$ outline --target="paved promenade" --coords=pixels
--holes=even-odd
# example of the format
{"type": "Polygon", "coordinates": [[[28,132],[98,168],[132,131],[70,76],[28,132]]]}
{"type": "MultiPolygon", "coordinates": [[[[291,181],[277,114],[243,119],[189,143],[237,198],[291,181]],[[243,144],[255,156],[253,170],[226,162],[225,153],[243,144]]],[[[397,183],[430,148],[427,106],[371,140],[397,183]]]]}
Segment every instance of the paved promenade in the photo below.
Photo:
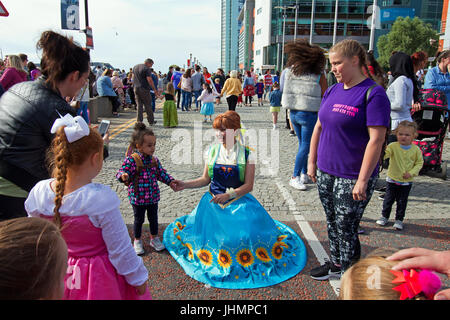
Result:
{"type": "MultiPolygon", "coordinates": [[[[303,240],[308,250],[308,263],[299,275],[279,285],[255,290],[228,290],[209,288],[185,275],[179,266],[166,251],[157,253],[145,243],[146,254],[143,258],[150,271],[149,282],[154,299],[336,299],[339,285],[339,281],[319,282],[310,279],[309,271],[323,262],[329,253],[325,217],[315,184],[308,184],[308,191],[298,191],[289,186],[298,145],[296,136],[289,136],[289,130],[285,129],[285,112],[280,112],[279,129],[273,132],[268,104],[258,108],[254,102],[252,107],[237,108],[249,136],[255,136],[249,143],[257,147],[256,177],[253,194],[274,218],[287,224],[297,232],[303,240]]],[[[363,256],[378,247],[390,247],[403,248],[417,246],[440,250],[450,249],[450,173],[445,180],[421,176],[416,178],[410,195],[405,220],[405,229],[401,232],[393,230],[391,222],[387,227],[380,227],[374,223],[381,213],[382,201],[375,192],[366,210],[361,224],[366,233],[360,236],[363,256]]],[[[211,141],[211,123],[202,124],[203,116],[196,112],[178,112],[179,127],[170,129],[162,126],[162,111],[158,100],[155,116],[157,123],[153,128],[157,138],[156,155],[168,173],[177,179],[186,180],[199,177],[203,171],[202,155],[211,141]]],[[[122,164],[134,124],[136,110],[126,110],[121,113],[119,118],[110,118],[112,124],[110,130],[112,137],[110,144],[110,155],[96,181],[110,186],[121,199],[121,212],[126,223],[131,228],[133,221],[133,214],[124,185],[115,180],[115,174],[122,164]]],[[[207,188],[185,190],[176,193],[160,182],[161,198],[159,205],[159,232],[161,236],[166,226],[176,218],[192,211],[207,188]]],[[[446,139],[443,159],[450,163],[450,140],[446,139]]],[[[216,114],[227,111],[226,104],[221,104],[216,110],[216,114]]],[[[148,233],[148,225],[144,225],[144,238],[148,233]]],[[[386,172],[382,172],[380,181],[384,180],[386,172]]]]}

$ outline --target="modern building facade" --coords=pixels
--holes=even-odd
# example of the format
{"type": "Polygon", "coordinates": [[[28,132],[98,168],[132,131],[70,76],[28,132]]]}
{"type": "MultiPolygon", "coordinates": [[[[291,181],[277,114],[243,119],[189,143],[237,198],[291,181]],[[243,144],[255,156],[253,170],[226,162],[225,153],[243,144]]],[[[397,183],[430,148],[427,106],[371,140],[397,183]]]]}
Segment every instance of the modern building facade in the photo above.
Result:
{"type": "MultiPolygon", "coordinates": [[[[347,38],[355,39],[368,48],[370,39],[370,30],[373,0],[255,0],[255,17],[254,24],[255,28],[254,43],[254,65],[255,71],[260,72],[263,65],[276,65],[275,70],[282,70],[284,61],[283,54],[283,44],[292,41],[296,38],[305,38],[325,49],[331,48],[333,41],[337,42],[347,38]],[[334,34],[335,9],[337,3],[337,15],[336,34],[334,34]]],[[[431,24],[435,30],[440,30],[443,0],[377,0],[377,14],[379,18],[376,22],[373,47],[377,57],[376,44],[378,37],[389,32],[393,24],[398,16],[418,17],[431,24]]]]}
{"type": "Polygon", "coordinates": [[[445,50],[449,50],[450,48],[450,24],[449,20],[450,16],[450,11],[449,0],[444,0],[442,13],[441,24],[441,30],[439,44],[439,49],[440,51],[445,50]]]}
{"type": "Polygon", "coordinates": [[[241,10],[238,18],[241,25],[239,36],[239,70],[242,72],[246,70],[250,70],[253,66],[254,62],[254,34],[255,32],[254,27],[255,5],[255,0],[246,0],[244,5],[241,10]]]}
{"type": "Polygon", "coordinates": [[[332,46],[334,38],[336,42],[346,38],[352,38],[364,44],[368,44],[370,33],[367,22],[373,12],[367,10],[374,0],[348,1],[338,1],[338,10],[336,36],[334,37],[335,0],[323,0],[319,1],[305,0],[255,0],[255,70],[260,70],[262,65],[275,65],[277,70],[283,69],[283,43],[291,42],[296,38],[306,38],[326,49],[332,46]],[[314,21],[311,25],[311,18],[314,3],[314,21]],[[294,20],[297,14],[297,22],[294,20]]]}
{"type": "Polygon", "coordinates": [[[376,33],[375,39],[384,34],[388,34],[398,16],[404,17],[412,17],[410,18],[418,17],[426,23],[431,25],[432,28],[438,32],[441,32],[442,22],[441,22],[444,0],[384,0],[380,2],[379,0],[381,9],[381,29],[377,30],[376,33]]]}
{"type": "Polygon", "coordinates": [[[221,18],[221,67],[227,72],[234,69],[238,69],[239,65],[239,53],[238,49],[239,41],[239,31],[241,27],[239,20],[238,21],[239,14],[246,0],[221,0],[221,9],[222,13],[221,18]]]}

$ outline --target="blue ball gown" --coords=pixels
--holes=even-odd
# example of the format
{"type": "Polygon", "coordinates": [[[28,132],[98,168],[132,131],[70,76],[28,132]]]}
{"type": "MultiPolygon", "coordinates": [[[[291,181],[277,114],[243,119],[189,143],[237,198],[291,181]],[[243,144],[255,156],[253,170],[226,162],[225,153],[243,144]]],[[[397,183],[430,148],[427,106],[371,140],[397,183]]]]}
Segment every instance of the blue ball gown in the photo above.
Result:
{"type": "Polygon", "coordinates": [[[196,208],[188,215],[178,218],[165,229],[163,242],[169,252],[189,276],[201,282],[217,288],[236,289],[243,289],[264,287],[274,285],[284,281],[296,275],[304,268],[307,258],[305,246],[299,236],[290,228],[279,221],[273,220],[261,204],[249,193],[243,196],[229,201],[223,205],[210,202],[214,194],[224,193],[228,187],[236,188],[243,184],[239,181],[238,166],[215,164],[213,178],[210,185],[210,190],[204,194],[196,208]]]}

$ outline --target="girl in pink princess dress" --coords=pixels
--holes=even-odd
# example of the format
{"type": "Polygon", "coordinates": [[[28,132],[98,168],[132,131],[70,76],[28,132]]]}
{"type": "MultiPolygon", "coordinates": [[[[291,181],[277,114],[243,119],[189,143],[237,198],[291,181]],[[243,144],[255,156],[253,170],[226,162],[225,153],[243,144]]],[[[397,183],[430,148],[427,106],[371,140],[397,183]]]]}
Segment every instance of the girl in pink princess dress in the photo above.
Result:
{"type": "Polygon", "coordinates": [[[50,132],[56,133],[52,143],[49,156],[53,163],[53,178],[41,181],[31,190],[25,204],[28,215],[53,220],[60,229],[68,248],[68,269],[64,280],[65,284],[64,300],[119,300],[152,299],[147,286],[148,274],[141,258],[136,255],[132,246],[128,232],[119,210],[120,199],[109,187],[92,182],[102,168],[103,156],[103,141],[98,131],[89,128],[83,118],[67,115],[63,118],[57,119],[50,132]]]}

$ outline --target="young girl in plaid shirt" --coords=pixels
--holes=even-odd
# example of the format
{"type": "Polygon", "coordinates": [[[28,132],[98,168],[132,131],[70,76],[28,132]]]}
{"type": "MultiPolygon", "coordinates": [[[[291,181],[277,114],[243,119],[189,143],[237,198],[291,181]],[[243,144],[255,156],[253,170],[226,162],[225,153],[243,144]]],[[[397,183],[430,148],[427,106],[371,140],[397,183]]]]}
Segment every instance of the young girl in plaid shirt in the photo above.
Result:
{"type": "Polygon", "coordinates": [[[118,180],[128,185],[128,196],[134,212],[134,249],[138,255],[144,254],[144,251],[141,239],[142,228],[145,218],[146,211],[149,222],[151,237],[150,244],[155,250],[160,251],[165,248],[158,236],[158,219],[157,214],[160,197],[160,191],[158,185],[158,180],[170,186],[173,179],[162,166],[159,160],[153,154],[155,150],[156,138],[152,130],[148,128],[142,123],[137,123],[133,136],[136,140],[131,143],[135,143],[136,148],[135,152],[129,155],[124,161],[116,176],[118,180]]]}

